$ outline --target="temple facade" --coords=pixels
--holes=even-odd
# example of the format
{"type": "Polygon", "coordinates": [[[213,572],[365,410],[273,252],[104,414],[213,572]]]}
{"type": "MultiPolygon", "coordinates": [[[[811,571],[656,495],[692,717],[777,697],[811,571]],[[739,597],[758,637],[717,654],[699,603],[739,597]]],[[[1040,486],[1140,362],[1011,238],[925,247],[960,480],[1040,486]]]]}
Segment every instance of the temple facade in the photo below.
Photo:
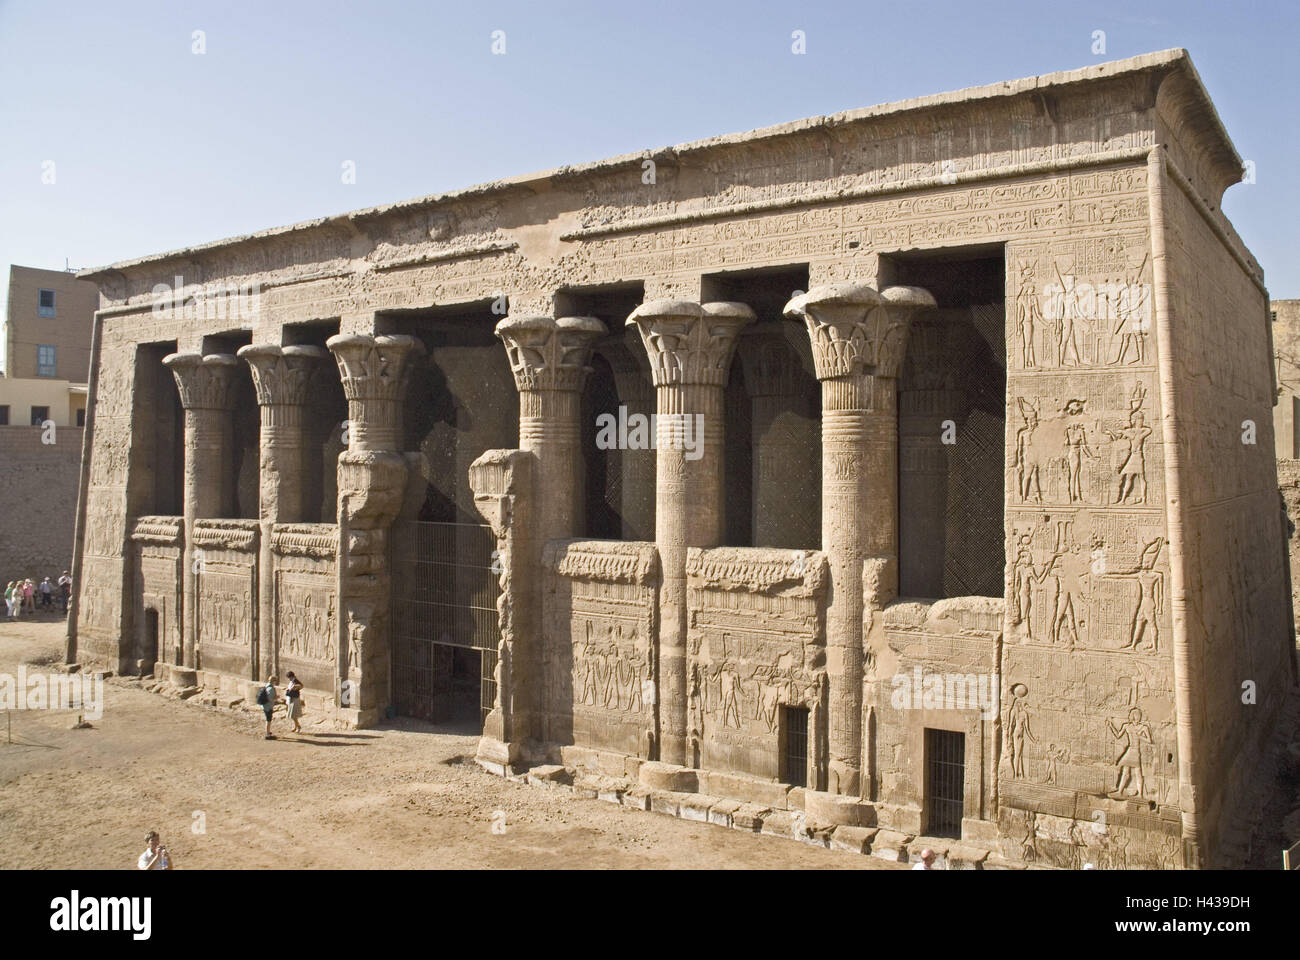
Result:
{"type": "Polygon", "coordinates": [[[247,697],[253,680],[295,670],[311,704],[349,727],[406,715],[482,728],[478,762],[501,774],[557,764],[644,788],[799,811],[809,824],[983,846],[998,863],[1180,868],[1230,864],[1256,801],[1257,766],[1295,672],[1286,539],[1274,456],[1272,342],[1263,274],[1219,208],[1243,167],[1185,51],[924,98],[526,176],[85,271],[99,285],[67,659],[163,679],[187,695],[247,697]]]}

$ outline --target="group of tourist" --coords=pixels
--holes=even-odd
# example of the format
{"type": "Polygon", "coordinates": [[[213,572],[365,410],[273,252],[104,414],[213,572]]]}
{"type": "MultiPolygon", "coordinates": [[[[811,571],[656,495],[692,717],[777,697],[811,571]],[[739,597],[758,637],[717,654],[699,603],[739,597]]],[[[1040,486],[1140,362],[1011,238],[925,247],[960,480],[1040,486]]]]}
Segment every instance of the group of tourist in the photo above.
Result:
{"type": "Polygon", "coordinates": [[[24,615],[35,615],[38,611],[52,613],[57,602],[61,607],[61,612],[66,614],[71,593],[72,579],[66,569],[55,583],[47,576],[38,583],[31,579],[24,579],[9,581],[4,588],[4,599],[7,617],[12,620],[24,615]]]}

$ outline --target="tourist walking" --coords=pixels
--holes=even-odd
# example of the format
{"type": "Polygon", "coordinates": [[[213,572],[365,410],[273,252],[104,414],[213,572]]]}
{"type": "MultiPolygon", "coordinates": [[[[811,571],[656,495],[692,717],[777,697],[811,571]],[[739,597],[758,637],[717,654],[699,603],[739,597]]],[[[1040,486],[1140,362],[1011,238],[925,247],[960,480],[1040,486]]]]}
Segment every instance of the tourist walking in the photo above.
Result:
{"type": "Polygon", "coordinates": [[[15,608],[15,601],[14,596],[16,584],[15,581],[9,581],[4,591],[4,599],[6,606],[6,613],[8,618],[12,620],[16,617],[15,608]]]}
{"type": "Polygon", "coordinates": [[[288,684],[285,694],[288,718],[293,722],[293,733],[301,733],[300,718],[303,712],[303,704],[302,695],[303,685],[291,670],[287,675],[288,684]]]}
{"type": "Polygon", "coordinates": [[[52,602],[52,598],[53,586],[48,576],[44,577],[39,586],[39,590],[42,609],[48,611],[52,602]]]}
{"type": "Polygon", "coordinates": [[[264,686],[259,689],[257,696],[257,704],[262,707],[265,717],[266,724],[265,739],[270,740],[275,738],[271,731],[271,725],[274,706],[277,702],[277,695],[275,684],[278,678],[273,675],[268,677],[264,686]]]}
{"type": "Polygon", "coordinates": [[[32,580],[26,579],[23,585],[23,599],[25,611],[31,615],[35,615],[35,589],[32,580]]]}
{"type": "Polygon", "coordinates": [[[172,869],[170,858],[166,847],[162,845],[159,835],[156,831],[150,831],[146,836],[146,848],[137,861],[138,868],[142,870],[168,870],[172,869]]]}
{"type": "Polygon", "coordinates": [[[66,569],[59,579],[58,584],[62,602],[62,607],[63,613],[67,614],[70,597],[72,581],[68,571],[66,569]]]}

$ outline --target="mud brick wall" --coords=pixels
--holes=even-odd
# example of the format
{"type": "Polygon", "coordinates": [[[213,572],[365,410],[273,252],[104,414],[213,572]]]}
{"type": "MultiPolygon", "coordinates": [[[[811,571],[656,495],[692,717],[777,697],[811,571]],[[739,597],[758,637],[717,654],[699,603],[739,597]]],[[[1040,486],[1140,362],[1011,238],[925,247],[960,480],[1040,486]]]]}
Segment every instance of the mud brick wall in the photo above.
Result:
{"type": "Polygon", "coordinates": [[[83,434],[83,428],[58,427],[53,444],[43,444],[41,427],[9,426],[0,428],[0,477],[3,483],[5,509],[0,510],[0,577],[4,582],[21,577],[29,577],[37,581],[48,575],[54,582],[71,564],[83,434]]]}

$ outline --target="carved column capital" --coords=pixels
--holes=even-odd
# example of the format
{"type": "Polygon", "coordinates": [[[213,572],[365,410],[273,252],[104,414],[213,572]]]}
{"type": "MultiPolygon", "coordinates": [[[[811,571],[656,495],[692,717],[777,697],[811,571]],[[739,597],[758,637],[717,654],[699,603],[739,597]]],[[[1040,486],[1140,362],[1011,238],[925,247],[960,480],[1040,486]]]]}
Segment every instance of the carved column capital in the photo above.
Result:
{"type": "Polygon", "coordinates": [[[238,362],[234,355],[224,354],[174,353],[163,358],[162,363],[171,370],[175,378],[182,406],[186,410],[229,410],[232,400],[232,387],[238,362]]]}
{"type": "Polygon", "coordinates": [[[863,375],[894,379],[900,373],[911,318],[920,310],[935,307],[935,301],[927,291],[916,287],[894,286],[878,292],[867,284],[845,282],[820,285],[788,302],[783,313],[788,319],[806,322],[818,378],[822,380],[863,375]]]}
{"type": "Polygon", "coordinates": [[[746,304],[733,302],[716,302],[701,304],[687,301],[653,300],[642,304],[630,314],[626,324],[638,327],[650,360],[653,381],[656,387],[678,384],[693,384],[722,387],[726,384],[739,330],[756,320],[754,311],[746,304]]]}
{"type": "Polygon", "coordinates": [[[349,405],[349,443],[352,450],[396,450],[400,444],[401,408],[413,359],[423,353],[423,345],[416,337],[405,335],[342,334],[331,337],[326,344],[335,357],[339,368],[341,384],[349,405]]]}
{"type": "Polygon", "coordinates": [[[329,356],[328,351],[320,347],[305,345],[282,346],[271,344],[241,346],[236,355],[248,363],[260,406],[301,406],[307,402],[307,388],[318,363],[329,356]]]}
{"type": "Polygon", "coordinates": [[[546,315],[507,316],[496,325],[495,332],[505,345],[517,388],[520,392],[542,390],[580,391],[587,375],[593,346],[607,332],[603,322],[593,317],[563,317],[556,319],[546,315]]]}

